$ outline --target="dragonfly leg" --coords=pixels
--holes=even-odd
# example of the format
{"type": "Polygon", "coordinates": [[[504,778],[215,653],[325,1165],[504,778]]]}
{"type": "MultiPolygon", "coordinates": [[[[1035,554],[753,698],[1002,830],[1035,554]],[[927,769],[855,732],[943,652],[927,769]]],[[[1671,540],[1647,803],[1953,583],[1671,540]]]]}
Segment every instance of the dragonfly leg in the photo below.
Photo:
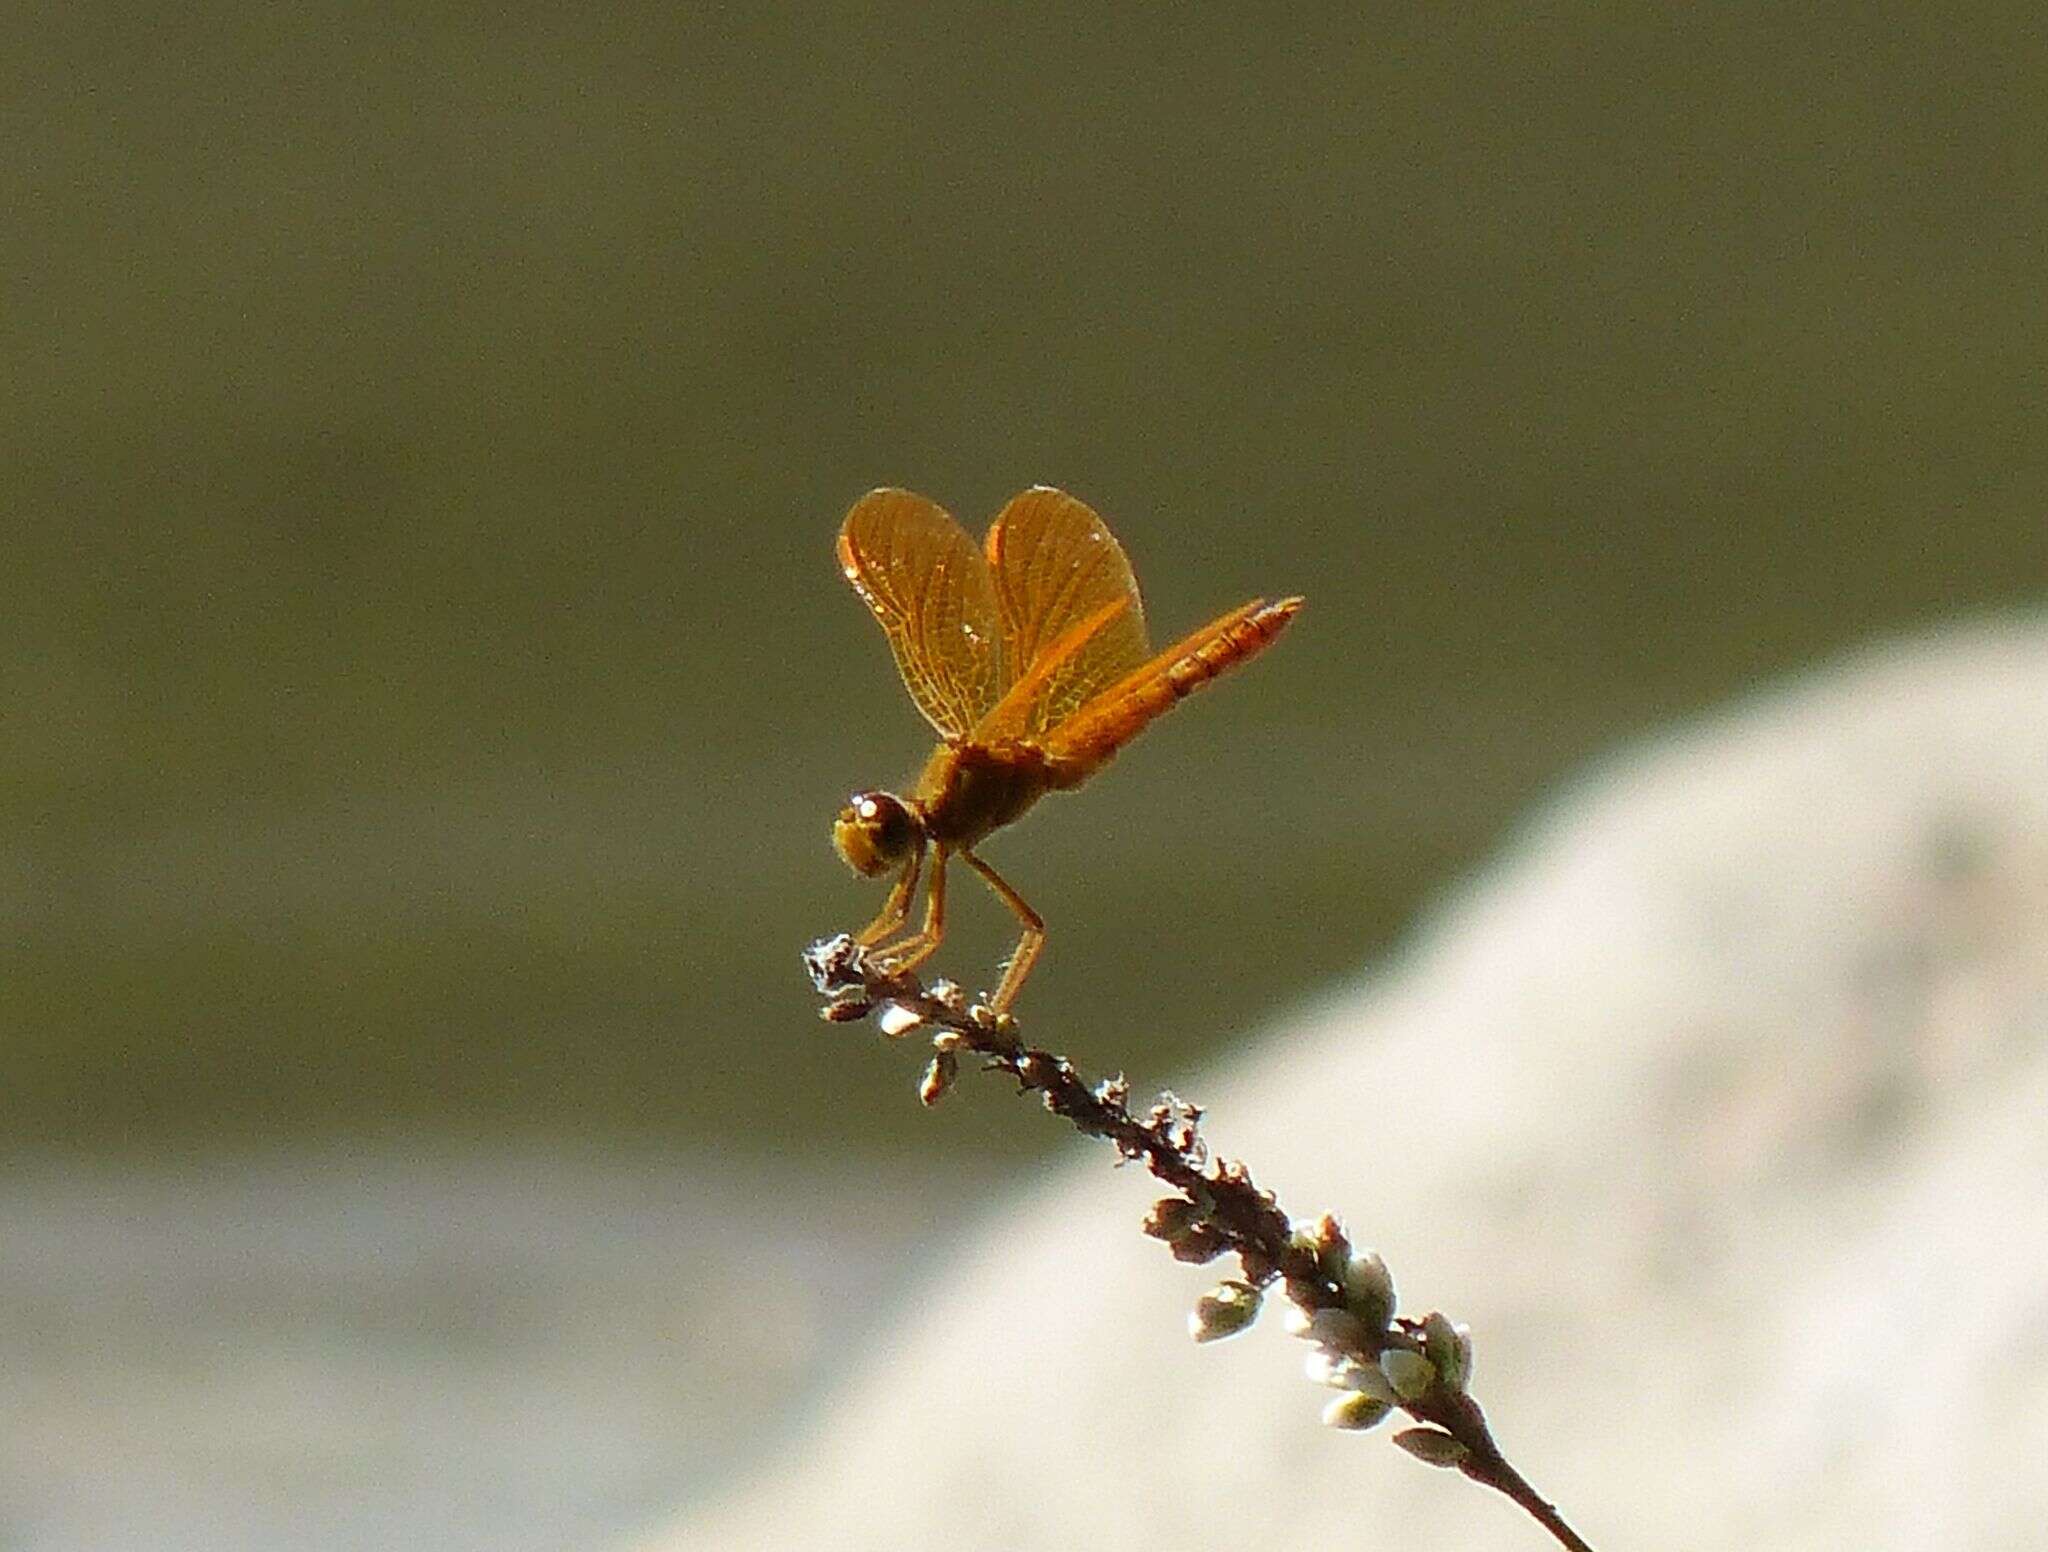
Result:
{"type": "Polygon", "coordinates": [[[856,941],[864,946],[872,947],[897,931],[907,919],[923,859],[923,847],[919,846],[911,854],[902,873],[891,889],[880,914],[856,935],[856,941]]]}
{"type": "Polygon", "coordinates": [[[907,972],[921,964],[937,950],[944,936],[945,880],[948,855],[945,847],[934,847],[932,874],[927,892],[925,919],[920,929],[891,943],[876,945],[873,951],[891,973],[907,972]]]}
{"type": "Polygon", "coordinates": [[[1017,948],[1007,964],[1000,984],[992,1000],[992,1005],[997,1012],[1006,1011],[1015,998],[1043,948],[1046,936],[1044,919],[990,866],[970,851],[962,851],[962,857],[990,886],[1018,917],[1024,928],[1017,948]]]}

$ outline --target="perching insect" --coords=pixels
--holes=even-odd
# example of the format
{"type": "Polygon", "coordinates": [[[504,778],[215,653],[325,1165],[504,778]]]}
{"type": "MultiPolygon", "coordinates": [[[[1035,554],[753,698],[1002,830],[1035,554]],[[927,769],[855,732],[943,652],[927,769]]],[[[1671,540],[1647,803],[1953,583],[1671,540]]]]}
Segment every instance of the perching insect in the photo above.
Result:
{"type": "Polygon", "coordinates": [[[856,502],[842,525],[837,548],[844,574],[882,625],[911,698],[942,737],[909,796],[874,790],[855,793],[834,822],[833,839],[840,856],[864,876],[902,868],[880,914],[856,938],[892,973],[917,967],[938,948],[944,934],[946,866],[955,853],[981,876],[1022,922],[1023,934],[992,1001],[997,1012],[1011,1005],[1045,943],[1044,920],[973,849],[986,835],[1018,819],[1046,793],[1080,786],[1153,719],[1226,670],[1249,660],[1274,640],[1302,606],[1300,597],[1246,602],[1156,655],[1149,650],[1139,591],[1125,553],[1100,517],[1083,502],[1057,489],[1036,486],[1013,498],[996,518],[980,548],[938,504],[905,490],[878,488],[856,502]],[[904,933],[927,847],[934,860],[922,927],[904,933]]]}

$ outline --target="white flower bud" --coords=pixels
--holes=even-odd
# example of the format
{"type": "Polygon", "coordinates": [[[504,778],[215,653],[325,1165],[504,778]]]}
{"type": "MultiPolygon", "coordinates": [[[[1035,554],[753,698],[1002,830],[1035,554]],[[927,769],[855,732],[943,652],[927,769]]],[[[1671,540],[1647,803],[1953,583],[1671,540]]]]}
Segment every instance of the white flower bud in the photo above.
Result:
{"type": "Polygon", "coordinates": [[[1323,1308],[1307,1311],[1290,1302],[1285,1319],[1285,1328],[1290,1335],[1315,1342],[1339,1352],[1361,1352],[1364,1330],[1356,1318],[1346,1310],[1323,1308]]]}
{"type": "Polygon", "coordinates": [[[914,1029],[923,1022],[922,1016],[902,1003],[891,1002],[884,1005],[877,1017],[877,1025],[883,1035],[890,1038],[898,1038],[914,1029]]]}
{"type": "Polygon", "coordinates": [[[1365,1329],[1353,1314],[1344,1309],[1322,1308],[1309,1317],[1307,1332],[1309,1338],[1340,1352],[1364,1352],[1365,1329]]]}
{"type": "Polygon", "coordinates": [[[1310,1381],[1332,1388],[1359,1391],[1391,1405],[1398,1399],[1390,1383],[1376,1364],[1362,1361],[1352,1355],[1333,1353],[1325,1349],[1319,1349],[1306,1360],[1305,1368],[1310,1381]]]}
{"type": "Polygon", "coordinates": [[[1318,1348],[1309,1354],[1304,1363],[1305,1374],[1311,1383],[1338,1389],[1353,1389],[1360,1388],[1351,1383],[1350,1373],[1366,1368],[1357,1359],[1346,1355],[1333,1353],[1326,1349],[1318,1348]]]}
{"type": "Polygon", "coordinates": [[[1425,1353],[1436,1368],[1445,1385],[1454,1390],[1465,1390],[1471,1374],[1472,1348],[1469,1328],[1455,1324],[1440,1312],[1432,1312],[1423,1321],[1422,1332],[1425,1353]]]}
{"type": "Polygon", "coordinates": [[[1342,1282],[1347,1307],[1375,1334],[1386,1329],[1397,1307],[1394,1282],[1383,1258],[1376,1251],[1365,1251],[1351,1256],[1344,1270],[1342,1282]]]}

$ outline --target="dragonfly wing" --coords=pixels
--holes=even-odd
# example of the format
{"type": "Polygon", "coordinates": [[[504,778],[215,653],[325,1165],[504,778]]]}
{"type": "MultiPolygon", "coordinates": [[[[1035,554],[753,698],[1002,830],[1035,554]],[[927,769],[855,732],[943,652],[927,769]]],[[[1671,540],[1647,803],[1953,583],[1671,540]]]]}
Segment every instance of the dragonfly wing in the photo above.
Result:
{"type": "Polygon", "coordinates": [[[1012,499],[991,525],[984,544],[1003,634],[1009,694],[975,736],[1031,738],[1058,724],[1092,696],[1145,661],[1149,653],[1141,597],[1125,552],[1101,518],[1079,499],[1050,487],[1033,487],[1012,499]]]}
{"type": "Polygon", "coordinates": [[[883,627],[904,682],[916,705],[943,737],[960,737],[970,732],[1000,697],[1005,682],[1001,624],[991,571],[980,549],[948,513],[926,498],[904,490],[879,488],[858,500],[846,516],[837,544],[843,573],[883,627]]]}

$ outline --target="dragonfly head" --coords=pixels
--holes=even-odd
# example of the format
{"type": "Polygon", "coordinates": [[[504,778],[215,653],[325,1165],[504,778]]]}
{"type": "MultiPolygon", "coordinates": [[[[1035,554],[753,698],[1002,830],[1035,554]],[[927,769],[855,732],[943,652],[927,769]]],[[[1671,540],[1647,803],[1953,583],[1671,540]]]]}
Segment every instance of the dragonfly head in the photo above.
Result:
{"type": "Polygon", "coordinates": [[[923,824],[910,805],[893,794],[880,790],[855,793],[840,811],[833,825],[833,844],[846,863],[862,875],[877,876],[904,862],[925,841],[923,824]]]}

